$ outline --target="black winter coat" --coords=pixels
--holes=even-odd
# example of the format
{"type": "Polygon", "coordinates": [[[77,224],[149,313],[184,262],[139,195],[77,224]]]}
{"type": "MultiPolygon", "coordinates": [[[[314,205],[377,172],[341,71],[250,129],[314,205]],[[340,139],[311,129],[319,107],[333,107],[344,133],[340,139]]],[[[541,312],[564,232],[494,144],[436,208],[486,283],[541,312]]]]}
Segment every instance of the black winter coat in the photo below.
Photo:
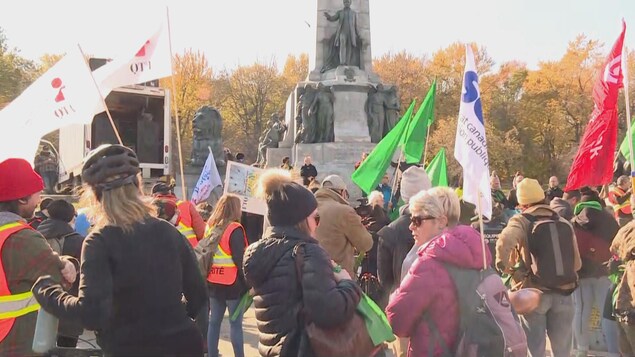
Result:
{"type": "Polygon", "coordinates": [[[97,341],[107,356],[161,356],[168,355],[191,356],[202,356],[203,346],[202,336],[192,320],[207,301],[207,290],[197,265],[193,249],[183,235],[171,224],[163,220],[148,217],[145,221],[134,224],[132,233],[123,232],[119,227],[108,226],[93,232],[85,240],[82,251],[81,273],[79,294],[77,298],[66,292],[49,278],[40,278],[33,287],[34,296],[43,308],[59,317],[80,321],[85,328],[97,331],[97,341]],[[187,300],[187,304],[182,303],[183,296],[187,300]]]}
{"type": "Polygon", "coordinates": [[[378,232],[379,238],[379,242],[377,255],[378,265],[378,276],[384,295],[381,305],[386,306],[389,294],[399,286],[401,281],[401,272],[404,259],[414,244],[414,240],[412,233],[409,229],[411,215],[406,207],[400,217],[378,232]]]}
{"type": "Polygon", "coordinates": [[[353,280],[336,281],[332,269],[331,260],[315,239],[291,227],[270,227],[262,240],[248,247],[244,259],[244,272],[247,283],[255,290],[254,303],[259,334],[259,352],[261,356],[271,357],[276,356],[314,356],[304,330],[304,321],[312,321],[319,327],[327,328],[339,325],[352,318],[361,297],[361,290],[353,280]],[[302,282],[298,281],[295,262],[294,249],[298,244],[304,244],[304,261],[302,273],[302,282]]]}

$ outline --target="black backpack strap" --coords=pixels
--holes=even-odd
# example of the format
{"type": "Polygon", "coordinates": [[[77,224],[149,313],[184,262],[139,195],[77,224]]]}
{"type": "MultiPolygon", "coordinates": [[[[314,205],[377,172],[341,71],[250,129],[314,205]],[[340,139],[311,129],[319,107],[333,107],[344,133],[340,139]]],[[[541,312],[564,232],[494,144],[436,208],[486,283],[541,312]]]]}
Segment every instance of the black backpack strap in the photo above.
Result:
{"type": "Polygon", "coordinates": [[[424,320],[428,326],[432,334],[428,346],[428,357],[434,357],[434,350],[438,342],[442,349],[442,357],[451,357],[452,355],[449,348],[444,340],[441,335],[436,324],[430,316],[427,311],[423,316],[424,320]]]}

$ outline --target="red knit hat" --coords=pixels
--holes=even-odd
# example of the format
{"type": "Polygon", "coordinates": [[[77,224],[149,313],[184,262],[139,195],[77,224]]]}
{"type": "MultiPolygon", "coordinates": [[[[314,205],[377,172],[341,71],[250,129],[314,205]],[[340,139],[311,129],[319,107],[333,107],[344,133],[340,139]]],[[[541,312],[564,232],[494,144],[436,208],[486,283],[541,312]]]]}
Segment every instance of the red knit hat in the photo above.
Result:
{"type": "Polygon", "coordinates": [[[5,202],[20,199],[31,195],[44,189],[42,178],[35,172],[30,164],[26,160],[22,159],[11,158],[0,162],[0,202],[5,202]]]}

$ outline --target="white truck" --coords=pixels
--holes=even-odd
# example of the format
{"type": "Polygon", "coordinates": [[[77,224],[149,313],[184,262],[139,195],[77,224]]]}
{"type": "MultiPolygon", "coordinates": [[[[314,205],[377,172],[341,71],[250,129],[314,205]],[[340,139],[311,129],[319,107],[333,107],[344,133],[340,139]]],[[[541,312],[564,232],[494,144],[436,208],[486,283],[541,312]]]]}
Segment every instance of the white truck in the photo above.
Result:
{"type": "MultiPolygon", "coordinates": [[[[106,104],[115,123],[124,145],[130,147],[137,153],[144,182],[148,184],[163,176],[171,175],[170,145],[171,141],[170,96],[169,91],[163,88],[139,85],[118,88],[112,91],[106,99],[106,104]]],[[[95,115],[90,125],[70,125],[59,130],[59,187],[75,187],[81,185],[81,170],[83,158],[93,149],[103,144],[114,144],[118,142],[111,124],[105,112],[95,115]]]]}

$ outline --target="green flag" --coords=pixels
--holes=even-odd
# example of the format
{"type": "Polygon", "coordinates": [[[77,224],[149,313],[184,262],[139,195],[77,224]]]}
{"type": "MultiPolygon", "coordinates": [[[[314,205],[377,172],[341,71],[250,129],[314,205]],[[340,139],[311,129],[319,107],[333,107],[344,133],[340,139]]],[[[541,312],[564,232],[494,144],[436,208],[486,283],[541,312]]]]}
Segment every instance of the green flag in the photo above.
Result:
{"type": "Polygon", "coordinates": [[[635,124],[635,118],[633,118],[633,121],[631,125],[631,131],[630,136],[628,132],[621,144],[619,149],[621,154],[625,157],[627,161],[630,159],[630,152],[629,143],[628,139],[634,140],[635,138],[633,135],[633,127],[635,124]]]}
{"type": "Polygon", "coordinates": [[[408,110],[393,129],[379,142],[368,156],[351,176],[352,181],[361,188],[364,192],[369,193],[374,190],[386,172],[387,169],[407,127],[414,110],[415,103],[414,99],[408,110]]]}
{"type": "Polygon", "coordinates": [[[409,164],[418,164],[422,158],[429,126],[432,125],[434,113],[434,105],[436,89],[436,79],[435,79],[426,97],[413,118],[402,140],[405,161],[409,164]]]}
{"type": "Polygon", "coordinates": [[[445,152],[445,148],[441,148],[437,155],[433,159],[425,170],[429,177],[431,181],[433,187],[441,186],[444,187],[448,187],[447,169],[445,152]]]}

